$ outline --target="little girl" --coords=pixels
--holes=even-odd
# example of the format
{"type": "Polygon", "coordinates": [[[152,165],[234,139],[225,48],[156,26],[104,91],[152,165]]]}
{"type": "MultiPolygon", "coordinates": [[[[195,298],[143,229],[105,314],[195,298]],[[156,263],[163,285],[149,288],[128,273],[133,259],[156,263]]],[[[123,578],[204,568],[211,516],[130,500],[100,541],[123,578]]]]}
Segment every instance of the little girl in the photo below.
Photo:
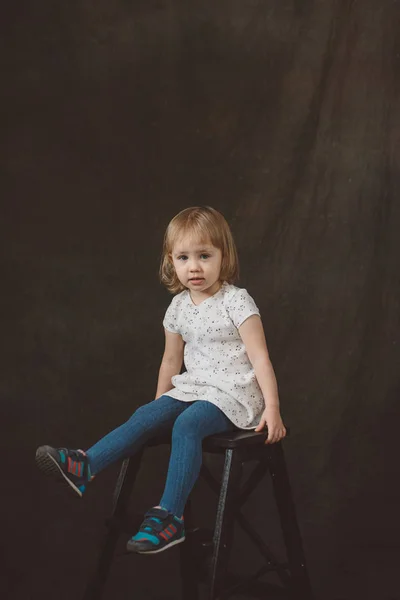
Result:
{"type": "Polygon", "coordinates": [[[175,296],[167,309],[163,323],[165,330],[165,349],[159,372],[156,399],[138,408],[127,422],[104,437],[87,451],[43,446],[37,449],[36,460],[41,470],[69,484],[69,489],[82,496],[90,480],[111,463],[134,454],[149,438],[172,430],[171,454],[165,488],[159,505],[150,509],[138,531],[128,542],[127,550],[139,553],[156,554],[185,540],[183,514],[186,501],[199,474],[202,460],[202,441],[206,436],[225,431],[240,429],[268,430],[267,443],[275,443],[287,435],[280,414],[276,380],[269,356],[258,308],[248,292],[233,285],[238,275],[238,258],[230,229],[222,214],[209,207],[186,208],[172,219],[165,234],[160,279],[175,296]],[[180,375],[183,362],[187,370],[180,375]]]}

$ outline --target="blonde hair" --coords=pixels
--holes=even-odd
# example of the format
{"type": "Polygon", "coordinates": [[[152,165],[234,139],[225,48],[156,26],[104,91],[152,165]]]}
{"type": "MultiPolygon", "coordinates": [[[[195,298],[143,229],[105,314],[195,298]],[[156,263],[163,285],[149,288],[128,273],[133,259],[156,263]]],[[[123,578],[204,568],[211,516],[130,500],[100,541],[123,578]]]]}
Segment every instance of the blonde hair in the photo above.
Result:
{"type": "Polygon", "coordinates": [[[223,215],[216,210],[208,207],[193,207],[185,209],[176,215],[170,222],[165,233],[160,269],[160,280],[171,293],[177,293],[186,289],[178,279],[172,260],[172,254],[173,248],[179,239],[186,235],[190,235],[203,242],[209,241],[215,247],[221,250],[222,258],[220,276],[221,282],[234,283],[239,276],[239,262],[236,248],[230,228],[223,215]]]}

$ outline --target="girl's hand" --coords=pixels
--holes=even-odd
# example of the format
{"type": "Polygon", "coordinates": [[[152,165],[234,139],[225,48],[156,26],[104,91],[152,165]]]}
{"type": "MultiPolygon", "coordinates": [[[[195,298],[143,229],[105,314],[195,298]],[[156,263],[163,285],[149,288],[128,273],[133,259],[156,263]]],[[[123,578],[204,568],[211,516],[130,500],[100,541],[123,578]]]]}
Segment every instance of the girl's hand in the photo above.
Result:
{"type": "Polygon", "coordinates": [[[286,431],[281,417],[280,412],[278,407],[265,408],[259,423],[255,431],[257,432],[262,431],[266,426],[268,430],[268,437],[265,443],[270,444],[277,442],[284,438],[286,435],[286,431]]]}

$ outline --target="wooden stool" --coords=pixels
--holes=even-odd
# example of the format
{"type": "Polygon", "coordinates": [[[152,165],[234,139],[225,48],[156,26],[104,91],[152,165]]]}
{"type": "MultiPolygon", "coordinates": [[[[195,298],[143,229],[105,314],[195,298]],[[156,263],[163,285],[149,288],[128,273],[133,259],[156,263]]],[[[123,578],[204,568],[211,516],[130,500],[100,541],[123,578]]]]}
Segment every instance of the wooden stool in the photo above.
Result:
{"type": "MultiPolygon", "coordinates": [[[[219,497],[214,532],[195,528],[189,497],[184,514],[185,519],[186,541],[179,545],[182,583],[182,599],[187,600],[199,600],[199,582],[204,579],[208,582],[207,600],[223,600],[238,592],[261,598],[277,592],[280,598],[287,598],[291,600],[312,600],[313,596],[305,562],[301,537],[298,525],[281,442],[270,445],[265,445],[266,433],[242,430],[209,436],[203,440],[203,452],[225,455],[221,482],[217,481],[206,466],[202,466],[200,474],[219,497]],[[287,563],[280,563],[265,543],[261,536],[241,513],[241,507],[268,471],[271,476],[274,496],[278,511],[287,557],[287,563]],[[264,559],[265,564],[255,573],[245,578],[239,578],[228,571],[229,556],[233,543],[233,535],[235,520],[246,533],[264,559]],[[283,586],[257,581],[260,577],[272,571],[277,573],[283,586]],[[246,481],[242,484],[242,465],[248,461],[258,461],[246,481]]],[[[115,549],[120,534],[124,532],[132,534],[132,529],[127,529],[127,507],[140,465],[143,453],[146,447],[170,443],[170,436],[153,438],[142,450],[123,462],[115,489],[112,514],[107,523],[107,530],[94,574],[86,589],[83,600],[100,600],[103,590],[114,557],[115,549]]]]}

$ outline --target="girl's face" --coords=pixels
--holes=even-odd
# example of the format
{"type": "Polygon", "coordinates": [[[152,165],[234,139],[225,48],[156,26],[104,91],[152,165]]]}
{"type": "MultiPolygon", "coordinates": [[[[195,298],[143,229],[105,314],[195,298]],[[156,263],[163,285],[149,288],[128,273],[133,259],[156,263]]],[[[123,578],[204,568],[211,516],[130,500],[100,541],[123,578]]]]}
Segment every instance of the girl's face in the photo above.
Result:
{"type": "Polygon", "coordinates": [[[213,295],[220,287],[220,276],[222,257],[221,250],[215,247],[208,241],[200,241],[188,236],[183,236],[174,246],[172,252],[172,258],[174,267],[178,278],[182,285],[189,289],[193,296],[199,298],[213,295]]]}

